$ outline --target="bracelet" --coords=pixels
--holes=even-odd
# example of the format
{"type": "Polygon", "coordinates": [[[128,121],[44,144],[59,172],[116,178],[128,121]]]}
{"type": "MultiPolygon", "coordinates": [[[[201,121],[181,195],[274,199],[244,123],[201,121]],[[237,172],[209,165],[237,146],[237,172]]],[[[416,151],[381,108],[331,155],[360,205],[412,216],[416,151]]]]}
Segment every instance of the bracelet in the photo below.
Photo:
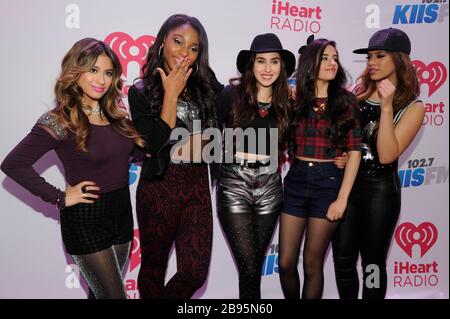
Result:
{"type": "Polygon", "coordinates": [[[58,190],[57,198],[56,203],[56,208],[61,211],[65,209],[65,196],[66,194],[60,190],[58,190]]]}

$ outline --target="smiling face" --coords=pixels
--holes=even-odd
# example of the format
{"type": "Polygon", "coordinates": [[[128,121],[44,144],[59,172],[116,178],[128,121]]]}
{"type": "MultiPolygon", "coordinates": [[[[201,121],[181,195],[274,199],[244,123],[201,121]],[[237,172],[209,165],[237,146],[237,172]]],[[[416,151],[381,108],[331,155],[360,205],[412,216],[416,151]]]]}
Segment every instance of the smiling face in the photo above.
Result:
{"type": "Polygon", "coordinates": [[[270,52],[266,53],[257,53],[255,57],[255,61],[253,67],[253,73],[256,79],[257,83],[257,87],[271,87],[278,78],[280,74],[281,70],[281,58],[280,53],[276,52],[270,52]]]}
{"type": "Polygon", "coordinates": [[[107,93],[111,86],[113,79],[114,71],[112,62],[110,58],[104,54],[98,56],[94,66],[91,67],[88,71],[81,74],[78,80],[77,84],[83,90],[82,105],[94,107],[98,104],[100,99],[107,93]]]}
{"type": "Polygon", "coordinates": [[[189,58],[189,65],[192,66],[197,60],[200,50],[200,41],[198,32],[189,24],[184,24],[171,30],[167,35],[163,43],[164,63],[164,68],[167,74],[168,73],[185,58],[189,58]]]}
{"type": "Polygon", "coordinates": [[[395,64],[390,54],[389,55],[386,51],[379,50],[375,51],[369,51],[367,57],[368,60],[367,65],[369,74],[372,81],[380,81],[384,79],[389,79],[392,83],[396,83],[396,71],[395,64]]]}
{"type": "Polygon", "coordinates": [[[320,66],[319,72],[317,80],[319,81],[328,82],[333,80],[336,76],[339,67],[338,62],[338,55],[335,47],[331,45],[327,45],[324,50],[322,55],[319,60],[320,66]]]}

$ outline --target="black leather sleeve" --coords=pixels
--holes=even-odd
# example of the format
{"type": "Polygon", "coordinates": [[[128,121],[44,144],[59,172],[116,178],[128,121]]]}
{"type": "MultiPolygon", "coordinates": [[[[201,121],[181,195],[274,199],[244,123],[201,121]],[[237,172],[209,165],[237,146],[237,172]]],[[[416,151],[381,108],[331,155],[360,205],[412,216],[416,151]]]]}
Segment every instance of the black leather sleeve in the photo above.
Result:
{"type": "Polygon", "coordinates": [[[150,181],[163,175],[170,160],[170,135],[172,130],[167,123],[160,118],[159,112],[152,111],[150,107],[150,102],[144,93],[143,82],[139,81],[135,85],[131,86],[128,92],[128,98],[132,120],[137,131],[145,141],[144,151],[148,154],[143,157],[142,169],[141,174],[141,178],[150,181]]]}
{"type": "Polygon", "coordinates": [[[144,93],[143,87],[140,87],[140,82],[130,87],[128,94],[128,99],[132,121],[138,133],[142,136],[145,141],[145,150],[153,155],[156,154],[169,142],[170,134],[172,130],[166,122],[160,118],[159,114],[150,111],[150,103],[144,93]]]}

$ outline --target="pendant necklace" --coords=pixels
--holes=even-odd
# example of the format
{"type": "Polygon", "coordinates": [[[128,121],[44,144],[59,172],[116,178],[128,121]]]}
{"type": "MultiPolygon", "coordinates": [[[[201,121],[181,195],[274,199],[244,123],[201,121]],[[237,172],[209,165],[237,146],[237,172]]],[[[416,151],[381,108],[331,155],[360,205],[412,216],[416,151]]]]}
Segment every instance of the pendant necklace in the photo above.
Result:
{"type": "Polygon", "coordinates": [[[263,118],[269,114],[269,110],[271,106],[271,103],[268,103],[258,102],[258,109],[259,115],[263,118]]]}

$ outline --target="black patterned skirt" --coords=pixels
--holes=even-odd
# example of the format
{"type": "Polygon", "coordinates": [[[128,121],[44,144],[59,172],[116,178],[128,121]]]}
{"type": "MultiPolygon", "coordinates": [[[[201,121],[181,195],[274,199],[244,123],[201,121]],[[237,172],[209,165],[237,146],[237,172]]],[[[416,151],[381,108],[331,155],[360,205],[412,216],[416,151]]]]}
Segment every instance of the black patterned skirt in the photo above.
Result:
{"type": "Polygon", "coordinates": [[[132,240],[133,236],[133,219],[129,188],[128,185],[119,189],[109,192],[100,194],[100,198],[95,200],[94,204],[89,204],[81,203],[70,207],[66,207],[61,213],[61,229],[63,241],[68,254],[75,255],[80,255],[94,253],[108,248],[114,245],[126,243],[132,240]]]}

